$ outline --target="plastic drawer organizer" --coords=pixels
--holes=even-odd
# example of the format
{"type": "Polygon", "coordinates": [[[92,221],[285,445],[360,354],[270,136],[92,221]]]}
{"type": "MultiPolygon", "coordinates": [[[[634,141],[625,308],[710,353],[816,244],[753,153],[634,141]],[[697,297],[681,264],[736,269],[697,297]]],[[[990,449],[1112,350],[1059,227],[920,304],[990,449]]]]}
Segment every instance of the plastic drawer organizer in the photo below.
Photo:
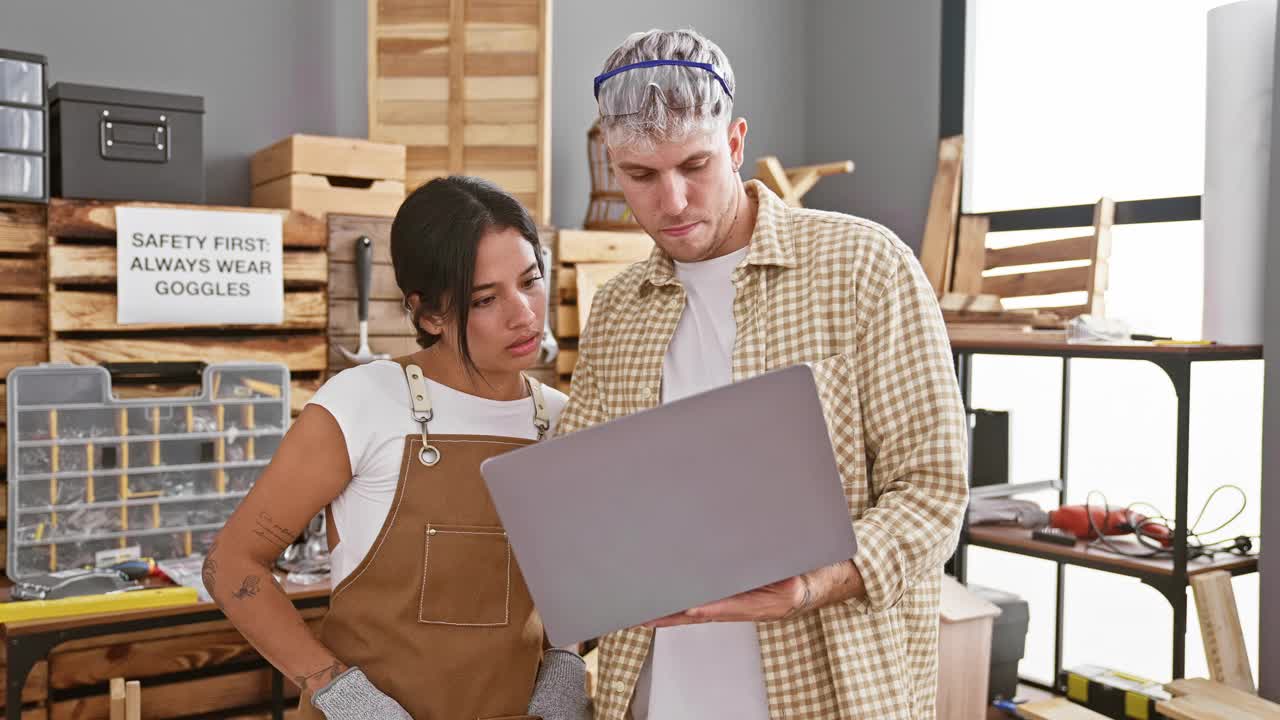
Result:
{"type": "Polygon", "coordinates": [[[208,365],[203,371],[201,393],[197,396],[121,400],[112,397],[110,373],[103,367],[50,364],[15,369],[8,377],[9,472],[8,576],[15,581],[29,575],[94,565],[99,554],[112,554],[123,548],[138,546],[142,556],[163,560],[203,553],[275,452],[289,423],[289,371],[282,364],[236,363],[208,365]]]}

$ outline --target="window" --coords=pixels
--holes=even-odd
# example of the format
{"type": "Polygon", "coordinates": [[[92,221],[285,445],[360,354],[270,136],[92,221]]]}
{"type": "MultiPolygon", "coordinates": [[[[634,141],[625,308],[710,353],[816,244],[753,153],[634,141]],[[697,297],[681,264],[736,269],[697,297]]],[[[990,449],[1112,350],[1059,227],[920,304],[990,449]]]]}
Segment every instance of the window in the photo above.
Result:
{"type": "MultiPolygon", "coordinates": [[[[1120,201],[1113,238],[1107,312],[1142,332],[1180,337],[1200,336],[1203,237],[1197,197],[1203,190],[1206,12],[1226,0],[1086,0],[1030,3],[1023,0],[945,0],[944,7],[944,64],[948,48],[964,47],[964,76],[943,70],[944,135],[950,117],[961,117],[966,141],[963,211],[993,215],[989,248],[1080,235],[1080,224],[1089,222],[1090,205],[1104,195],[1120,201]]],[[[1075,359],[1071,372],[1068,503],[1083,503],[1089,490],[1101,490],[1113,506],[1143,500],[1173,516],[1175,399],[1164,372],[1146,363],[1075,359]]],[[[1261,471],[1262,362],[1205,363],[1193,369],[1189,517],[1194,520],[1212,489],[1227,482],[1242,487],[1250,503],[1241,517],[1212,539],[1258,533],[1261,471]]],[[[1070,567],[1066,573],[1063,665],[1100,664],[1158,679],[1168,679],[1172,657],[1170,606],[1156,591],[1129,578],[1070,567]]],[[[1058,476],[1061,363],[1055,359],[984,356],[974,359],[971,405],[1011,411],[1011,482],[1030,482],[1058,476]]],[[[1055,572],[1053,563],[971,547],[967,580],[1021,594],[1031,604],[1031,626],[1020,674],[1033,681],[1053,683],[1055,572]]],[[[1236,595],[1256,675],[1258,606],[1257,576],[1236,578],[1236,595]]],[[[1193,602],[1189,601],[1186,674],[1207,675],[1193,602]]],[[[1236,511],[1237,496],[1223,492],[1208,509],[1200,529],[1218,525],[1236,511]]],[[[1057,504],[1056,492],[1027,496],[1049,509],[1057,504]]]]}

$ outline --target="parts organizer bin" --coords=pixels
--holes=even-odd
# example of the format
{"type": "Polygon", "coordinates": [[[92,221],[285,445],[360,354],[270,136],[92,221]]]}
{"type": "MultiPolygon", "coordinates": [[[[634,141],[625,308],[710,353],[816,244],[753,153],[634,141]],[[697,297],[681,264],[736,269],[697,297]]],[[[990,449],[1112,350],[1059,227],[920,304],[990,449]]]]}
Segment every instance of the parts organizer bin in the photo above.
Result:
{"type": "Polygon", "coordinates": [[[48,120],[45,85],[47,62],[45,56],[0,49],[0,199],[42,203],[47,201],[49,186],[48,159],[48,120]]]}
{"type": "Polygon", "coordinates": [[[120,400],[112,397],[110,373],[103,367],[50,364],[15,369],[8,377],[9,469],[8,576],[15,582],[28,575],[94,565],[96,553],[138,545],[142,556],[163,560],[203,552],[274,454],[289,424],[289,371],[275,363],[226,363],[209,365],[204,370],[199,396],[120,400]]]}

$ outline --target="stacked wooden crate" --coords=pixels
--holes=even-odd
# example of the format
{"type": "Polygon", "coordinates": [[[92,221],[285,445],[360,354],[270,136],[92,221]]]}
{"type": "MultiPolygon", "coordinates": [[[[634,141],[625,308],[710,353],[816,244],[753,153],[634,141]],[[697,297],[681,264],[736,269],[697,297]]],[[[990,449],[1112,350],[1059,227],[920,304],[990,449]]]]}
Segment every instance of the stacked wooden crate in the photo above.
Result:
{"type": "MultiPolygon", "coordinates": [[[[49,267],[49,356],[53,361],[86,364],[133,362],[218,362],[246,360],[283,363],[292,373],[291,403],[296,413],[319,386],[326,366],[328,311],[325,291],[328,275],[324,223],[298,211],[53,199],[49,206],[48,239],[49,267]],[[115,206],[122,205],[278,213],[283,219],[284,324],[280,325],[245,326],[198,326],[175,324],[118,325],[116,321],[116,241],[115,206]]],[[[185,388],[159,385],[137,388],[139,394],[181,394],[185,388]]]]}
{"type": "MultiPolygon", "coordinates": [[[[5,448],[0,454],[0,477],[5,476],[8,449],[6,429],[7,398],[4,380],[12,369],[19,366],[36,364],[48,359],[47,331],[48,321],[46,242],[46,206],[40,204],[0,203],[0,447],[5,448]]],[[[4,569],[7,559],[5,536],[8,497],[7,482],[0,485],[0,572],[4,569]]]]}
{"type": "Polygon", "coordinates": [[[368,0],[368,81],[369,139],[407,145],[407,185],[411,189],[436,176],[464,174],[486,177],[521,200],[541,225],[550,222],[550,0],[368,0]]]}
{"type": "Polygon", "coordinates": [[[554,330],[561,347],[556,363],[560,389],[568,393],[574,367],[577,360],[577,339],[586,325],[595,291],[631,264],[646,259],[653,249],[653,240],[644,232],[618,232],[575,230],[559,230],[553,254],[557,263],[554,273],[554,330]]]}
{"type": "Polygon", "coordinates": [[[405,148],[401,145],[345,138],[294,134],[256,153],[251,160],[252,204],[256,207],[299,209],[321,220],[330,212],[392,217],[405,197],[405,148]]]}

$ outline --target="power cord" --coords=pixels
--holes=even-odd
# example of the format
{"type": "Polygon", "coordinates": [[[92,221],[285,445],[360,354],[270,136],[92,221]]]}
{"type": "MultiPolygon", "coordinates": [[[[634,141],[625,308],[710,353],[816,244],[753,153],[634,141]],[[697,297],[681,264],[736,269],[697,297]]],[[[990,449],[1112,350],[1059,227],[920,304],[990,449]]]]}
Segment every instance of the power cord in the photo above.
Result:
{"type": "MultiPolygon", "coordinates": [[[[1224,551],[1247,557],[1254,555],[1254,541],[1260,539],[1260,535],[1241,536],[1205,544],[1201,537],[1222,530],[1241,516],[1247,507],[1247,494],[1238,486],[1231,484],[1223,484],[1214,489],[1205,501],[1187,533],[1188,559],[1213,556],[1224,551]],[[1210,530],[1198,531],[1198,527],[1214,497],[1223,490],[1233,490],[1239,493],[1241,500],[1240,508],[1224,522],[1210,530]]],[[[1165,537],[1174,537],[1173,523],[1150,503],[1141,500],[1125,507],[1126,518],[1123,529],[1131,530],[1136,540],[1147,551],[1139,552],[1119,547],[1099,530],[1092,513],[1092,502],[1094,494],[1101,498],[1105,518],[1110,508],[1104,493],[1092,489],[1085,499],[1085,512],[1090,531],[1097,538],[1090,542],[1091,547],[1101,545],[1111,552],[1124,556],[1139,558],[1172,557],[1174,548],[1164,546],[1161,541],[1165,537]],[[1153,515],[1140,519],[1135,511],[1136,507],[1148,508],[1154,511],[1153,515]],[[1159,533],[1149,529],[1158,527],[1164,531],[1159,533]]]]}

